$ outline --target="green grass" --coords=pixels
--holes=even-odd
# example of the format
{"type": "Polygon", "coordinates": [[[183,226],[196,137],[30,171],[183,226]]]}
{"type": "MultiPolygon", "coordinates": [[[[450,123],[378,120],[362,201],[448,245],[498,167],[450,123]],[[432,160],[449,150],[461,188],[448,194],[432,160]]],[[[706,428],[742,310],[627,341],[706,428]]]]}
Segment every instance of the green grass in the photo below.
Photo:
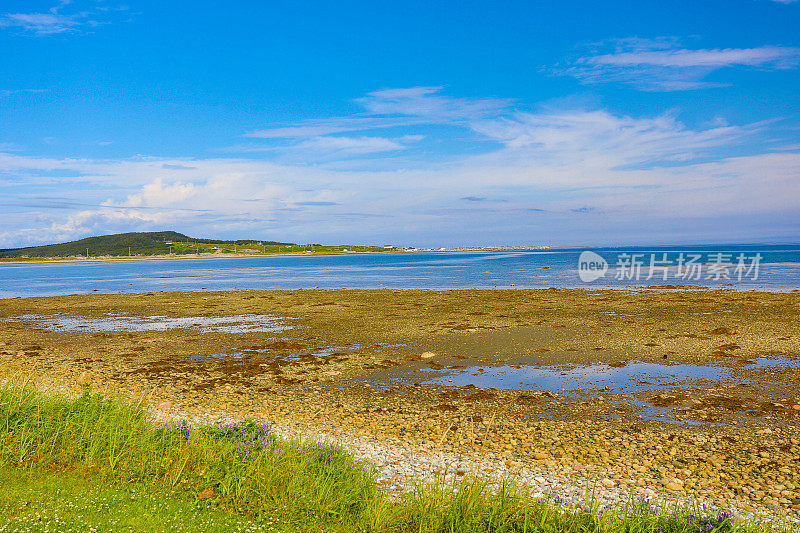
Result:
{"type": "Polygon", "coordinates": [[[601,513],[596,509],[576,512],[553,503],[528,499],[510,483],[495,491],[476,480],[457,485],[438,483],[420,486],[397,503],[380,491],[373,472],[354,461],[348,453],[335,447],[277,439],[267,427],[248,422],[233,425],[190,428],[184,425],[158,426],[150,423],[141,408],[87,393],[78,398],[43,395],[24,388],[0,387],[0,472],[3,476],[0,494],[0,531],[88,530],[177,531],[212,531],[217,525],[225,531],[255,531],[275,529],[292,531],[459,532],[661,532],[665,533],[763,531],[765,527],[734,522],[730,516],[687,509],[670,509],[657,512],[645,502],[632,503],[623,510],[601,513]]]}
{"type": "Polygon", "coordinates": [[[0,467],[0,533],[38,531],[70,532],[105,531],[153,531],[260,532],[282,530],[280,520],[267,517],[257,521],[222,511],[202,500],[195,501],[170,494],[164,495],[138,489],[129,490],[99,483],[94,479],[62,473],[27,471],[0,467]]]}
{"type": "Polygon", "coordinates": [[[340,520],[354,524],[363,520],[368,504],[376,498],[377,486],[371,474],[363,470],[344,452],[333,448],[278,440],[261,426],[250,423],[228,426],[211,426],[193,430],[180,426],[158,427],[148,423],[143,412],[128,405],[88,394],[76,399],[39,395],[29,391],[6,389],[0,392],[0,465],[29,471],[62,472],[66,470],[109,484],[140,487],[144,490],[174,491],[180,496],[194,500],[204,494],[212,494],[216,507],[247,516],[256,517],[268,514],[298,522],[340,520]]]}

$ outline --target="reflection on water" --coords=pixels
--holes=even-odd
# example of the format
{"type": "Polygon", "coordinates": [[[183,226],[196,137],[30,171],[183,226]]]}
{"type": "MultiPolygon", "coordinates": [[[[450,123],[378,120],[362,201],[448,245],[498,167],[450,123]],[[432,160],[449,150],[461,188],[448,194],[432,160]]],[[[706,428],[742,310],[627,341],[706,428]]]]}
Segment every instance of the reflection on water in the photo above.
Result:
{"type": "MultiPolygon", "coordinates": [[[[289,361],[301,359],[310,359],[325,358],[335,356],[345,356],[359,351],[367,347],[366,345],[358,344],[346,345],[318,346],[308,350],[300,350],[294,351],[284,356],[283,359],[289,361]]],[[[231,352],[221,352],[213,353],[207,356],[194,356],[189,358],[190,361],[195,361],[213,359],[223,359],[228,358],[241,359],[246,356],[268,354],[274,353],[274,347],[269,347],[258,348],[252,347],[245,350],[239,350],[231,352]]],[[[408,345],[403,344],[381,343],[377,343],[369,346],[369,347],[377,352],[390,348],[406,347],[408,345]]],[[[285,341],[290,339],[281,339],[285,341]]]]}
{"type": "Polygon", "coordinates": [[[210,317],[195,316],[190,317],[148,316],[135,316],[120,314],[108,314],[98,317],[59,315],[36,315],[30,314],[7,318],[6,321],[22,321],[30,323],[35,327],[52,331],[67,332],[73,331],[96,332],[127,331],[131,332],[150,331],[163,331],[175,329],[195,329],[205,333],[237,333],[260,332],[279,332],[294,327],[286,323],[291,318],[272,315],[245,314],[241,315],[210,317]]]}
{"type": "MultiPolygon", "coordinates": [[[[510,365],[487,367],[474,366],[461,369],[433,370],[427,369],[423,371],[435,376],[420,383],[428,385],[442,385],[458,387],[470,385],[482,388],[537,390],[556,392],[563,391],[602,389],[614,393],[633,393],[672,386],[679,382],[694,380],[720,381],[731,378],[731,368],[725,367],[688,364],[676,364],[670,365],[642,362],[630,362],[618,364],[564,365],[530,366],[510,365]]],[[[781,358],[764,358],[753,362],[749,368],[766,368],[789,365],[798,366],[800,361],[781,358]]]]}
{"type": "MultiPolygon", "coordinates": [[[[316,348],[310,351],[297,351],[285,357],[284,360],[296,360],[302,358],[308,359],[323,358],[329,357],[335,355],[343,355],[357,351],[364,347],[358,344],[347,346],[333,346],[316,348]]],[[[268,354],[274,350],[268,347],[263,348],[253,348],[241,351],[212,353],[208,356],[194,356],[189,360],[222,359],[228,358],[237,359],[241,359],[247,356],[268,354]]]]}
{"type": "Polygon", "coordinates": [[[792,359],[782,356],[783,357],[762,358],[754,360],[741,361],[751,369],[760,369],[764,368],[777,369],[791,367],[796,367],[800,366],[800,360],[792,359]]]}

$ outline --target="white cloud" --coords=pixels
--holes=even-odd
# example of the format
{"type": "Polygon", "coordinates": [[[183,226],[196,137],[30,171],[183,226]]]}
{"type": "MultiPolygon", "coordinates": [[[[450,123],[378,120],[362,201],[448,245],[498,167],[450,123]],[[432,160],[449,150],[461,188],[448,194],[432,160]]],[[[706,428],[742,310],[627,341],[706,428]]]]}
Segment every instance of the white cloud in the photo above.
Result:
{"type": "Polygon", "coordinates": [[[363,131],[396,126],[397,121],[374,117],[337,117],[329,119],[315,119],[304,121],[294,125],[254,131],[244,135],[247,137],[269,139],[292,138],[305,138],[338,133],[363,131]]]}
{"type": "Polygon", "coordinates": [[[566,67],[557,69],[557,73],[570,75],[587,84],[617,82],[631,84],[642,90],[667,91],[689,90],[724,86],[725,83],[702,81],[709,73],[722,68],[746,67],[775,70],[796,68],[800,62],[800,48],[780,46],[765,46],[754,48],[693,49],[681,48],[679,42],[673,38],[645,39],[629,38],[599,44],[598,49],[612,47],[613,51],[602,53],[597,49],[592,55],[579,58],[566,67]]]}
{"type": "Polygon", "coordinates": [[[304,162],[345,159],[372,154],[403,150],[408,147],[403,143],[415,141],[414,136],[405,136],[395,139],[367,136],[354,137],[342,136],[313,136],[296,142],[290,145],[265,145],[257,144],[229,146],[226,151],[243,153],[270,152],[280,155],[282,161],[293,160],[304,162]]]}
{"type": "Polygon", "coordinates": [[[365,97],[380,99],[395,115],[361,115],[283,126],[286,130],[339,123],[342,128],[382,118],[380,133],[407,118],[448,128],[442,132],[391,131],[392,135],[346,135],[306,130],[296,136],[256,140],[248,148],[267,152],[235,158],[175,159],[142,157],[120,160],[47,158],[0,152],[0,202],[4,210],[5,233],[0,234],[0,247],[75,238],[90,234],[171,227],[196,236],[248,236],[300,241],[401,242],[424,245],[530,242],[595,243],[610,236],[635,238],[675,228],[675,240],[688,236],[702,238],[689,225],[693,219],[716,225],[714,232],[746,240],[796,234],[800,229],[800,155],[796,140],[776,142],[772,122],[729,126],[723,119],[691,128],[670,114],[651,117],[633,117],[561,103],[536,112],[517,111],[508,105],[450,98],[430,88],[383,90],[365,97]],[[485,150],[455,151],[447,161],[421,159],[410,166],[407,155],[429,143],[454,140],[450,133],[484,141],[485,150]],[[337,161],[342,164],[312,164],[308,161],[337,161]],[[381,160],[379,168],[368,163],[381,160]]]}
{"type": "Polygon", "coordinates": [[[165,186],[162,178],[157,178],[152,182],[147,184],[142,187],[142,192],[128,197],[126,204],[135,207],[146,205],[152,205],[167,206],[188,198],[194,195],[194,183],[182,183],[178,182],[165,186]]]}
{"type": "MultiPolygon", "coordinates": [[[[445,164],[433,162],[415,170],[400,166],[390,170],[338,170],[253,159],[176,159],[142,158],[123,160],[52,159],[0,154],[0,171],[13,177],[0,182],[0,195],[7,202],[23,204],[23,196],[61,191],[59,208],[31,207],[5,216],[6,232],[0,236],[0,247],[75,238],[94,233],[171,227],[199,236],[238,235],[304,241],[407,242],[421,244],[499,243],[512,238],[538,242],[593,242],[629,231],[634,236],[676,228],[695,236],[687,221],[702,218],[717,231],[742,239],[756,238],[770,227],[775,236],[798,231],[800,187],[800,154],[789,143],[782,152],[722,156],[762,133],[767,124],[736,126],[717,124],[704,128],[689,128],[673,117],[632,118],[597,110],[553,109],[539,113],[516,112],[501,116],[477,118],[468,123],[473,132],[499,144],[496,150],[479,155],[463,155],[445,164]],[[96,205],[71,209],[71,203],[96,205]],[[76,177],[61,177],[71,171],[76,177]]],[[[418,139],[323,136],[300,140],[309,150],[361,152],[365,157],[377,151],[395,149],[418,139]]]]}
{"type": "Polygon", "coordinates": [[[745,49],[706,49],[690,50],[686,49],[643,51],[599,55],[581,60],[584,64],[595,65],[622,66],[639,66],[643,65],[665,67],[693,67],[716,68],[741,65],[750,66],[767,66],[773,68],[791,68],[797,65],[800,54],[800,49],[791,47],[765,46],[764,47],[745,49]]]}
{"type": "Polygon", "coordinates": [[[383,135],[342,136],[336,134],[404,129],[412,127],[439,125],[467,127],[470,122],[496,116],[510,111],[512,100],[497,98],[457,98],[444,95],[441,87],[384,88],[353,100],[364,110],[357,115],[300,121],[294,124],[249,132],[244,136],[262,141],[229,147],[225,150],[242,153],[253,152],[269,152],[280,155],[284,161],[297,161],[299,156],[306,162],[332,162],[338,159],[347,159],[361,155],[404,150],[410,145],[423,140],[425,136],[418,133],[411,133],[393,136],[383,135]]]}
{"type": "Polygon", "coordinates": [[[454,98],[439,94],[443,87],[415,87],[405,88],[385,89],[369,93],[364,97],[355,101],[362,105],[368,113],[376,115],[396,115],[418,117],[436,121],[449,120],[458,121],[471,120],[487,116],[493,116],[509,108],[512,100],[497,98],[454,98]]]}
{"type": "Polygon", "coordinates": [[[294,124],[249,132],[246,137],[266,139],[283,139],[317,137],[331,134],[443,123],[463,123],[467,121],[497,115],[510,107],[513,100],[497,98],[455,98],[440,94],[443,87],[412,87],[384,89],[369,93],[365,96],[354,100],[364,111],[356,116],[349,116],[307,120],[294,124]]]}
{"type": "Polygon", "coordinates": [[[38,35],[46,35],[66,32],[74,29],[82,23],[74,17],[69,17],[51,13],[10,13],[3,15],[0,19],[0,27],[18,27],[32,32],[38,35]]]}
{"type": "Polygon", "coordinates": [[[394,140],[380,137],[346,137],[339,136],[335,137],[314,137],[305,140],[293,147],[293,149],[302,152],[310,152],[316,154],[322,154],[342,156],[364,155],[368,154],[401,150],[405,149],[404,145],[394,140]]]}
{"type": "Polygon", "coordinates": [[[515,116],[474,122],[472,127],[489,137],[505,144],[506,150],[493,153],[487,157],[523,158],[534,157],[539,165],[552,163],[574,167],[577,163],[595,159],[612,168],[660,164],[692,160],[717,147],[734,144],[759,130],[759,124],[745,127],[719,126],[701,130],[689,129],[669,114],[653,118],[634,118],[614,115],[605,111],[590,111],[575,109],[541,113],[516,113],[515,116]]]}
{"type": "Polygon", "coordinates": [[[104,23],[99,13],[114,10],[125,10],[125,7],[113,7],[103,6],[77,11],[73,9],[67,14],[64,9],[73,4],[72,0],[61,0],[46,12],[30,13],[7,13],[0,15],[0,28],[15,28],[39,36],[43,36],[76,32],[80,31],[85,28],[95,27],[104,23]]]}
{"type": "MultiPolygon", "coordinates": [[[[22,94],[34,94],[47,92],[43,89],[14,89],[12,90],[6,89],[0,91],[0,97],[16,96],[22,94]]],[[[0,21],[0,26],[2,23],[0,21]]]]}

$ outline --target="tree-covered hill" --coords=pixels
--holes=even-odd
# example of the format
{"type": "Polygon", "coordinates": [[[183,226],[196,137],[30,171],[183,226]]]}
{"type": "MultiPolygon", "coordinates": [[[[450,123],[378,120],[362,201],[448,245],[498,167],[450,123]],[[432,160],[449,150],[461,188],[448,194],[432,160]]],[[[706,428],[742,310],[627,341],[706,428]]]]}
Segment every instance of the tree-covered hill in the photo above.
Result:
{"type": "Polygon", "coordinates": [[[242,240],[236,241],[192,238],[174,231],[163,231],[159,232],[134,232],[91,237],[65,243],[10,249],[0,249],[0,258],[9,258],[28,257],[32,258],[86,256],[88,248],[88,256],[114,256],[166,254],[180,250],[181,253],[188,253],[193,248],[199,251],[205,251],[212,245],[246,246],[250,245],[263,246],[289,246],[295,244],[270,241],[242,240]]]}

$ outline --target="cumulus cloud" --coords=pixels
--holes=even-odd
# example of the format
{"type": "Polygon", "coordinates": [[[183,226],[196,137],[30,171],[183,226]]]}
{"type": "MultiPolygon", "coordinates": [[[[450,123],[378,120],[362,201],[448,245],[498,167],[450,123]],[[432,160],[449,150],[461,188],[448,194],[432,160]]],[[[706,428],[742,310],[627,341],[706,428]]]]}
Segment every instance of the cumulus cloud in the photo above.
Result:
{"type": "Polygon", "coordinates": [[[736,67],[746,67],[773,70],[791,69],[800,65],[800,48],[781,46],[764,46],[752,48],[689,49],[682,47],[678,39],[662,37],[657,39],[626,38],[593,45],[592,53],[556,69],[557,73],[573,76],[583,83],[592,84],[618,82],[632,85],[642,90],[655,91],[670,91],[699,89],[724,86],[725,83],[705,81],[705,77],[718,69],[736,67]]]}

